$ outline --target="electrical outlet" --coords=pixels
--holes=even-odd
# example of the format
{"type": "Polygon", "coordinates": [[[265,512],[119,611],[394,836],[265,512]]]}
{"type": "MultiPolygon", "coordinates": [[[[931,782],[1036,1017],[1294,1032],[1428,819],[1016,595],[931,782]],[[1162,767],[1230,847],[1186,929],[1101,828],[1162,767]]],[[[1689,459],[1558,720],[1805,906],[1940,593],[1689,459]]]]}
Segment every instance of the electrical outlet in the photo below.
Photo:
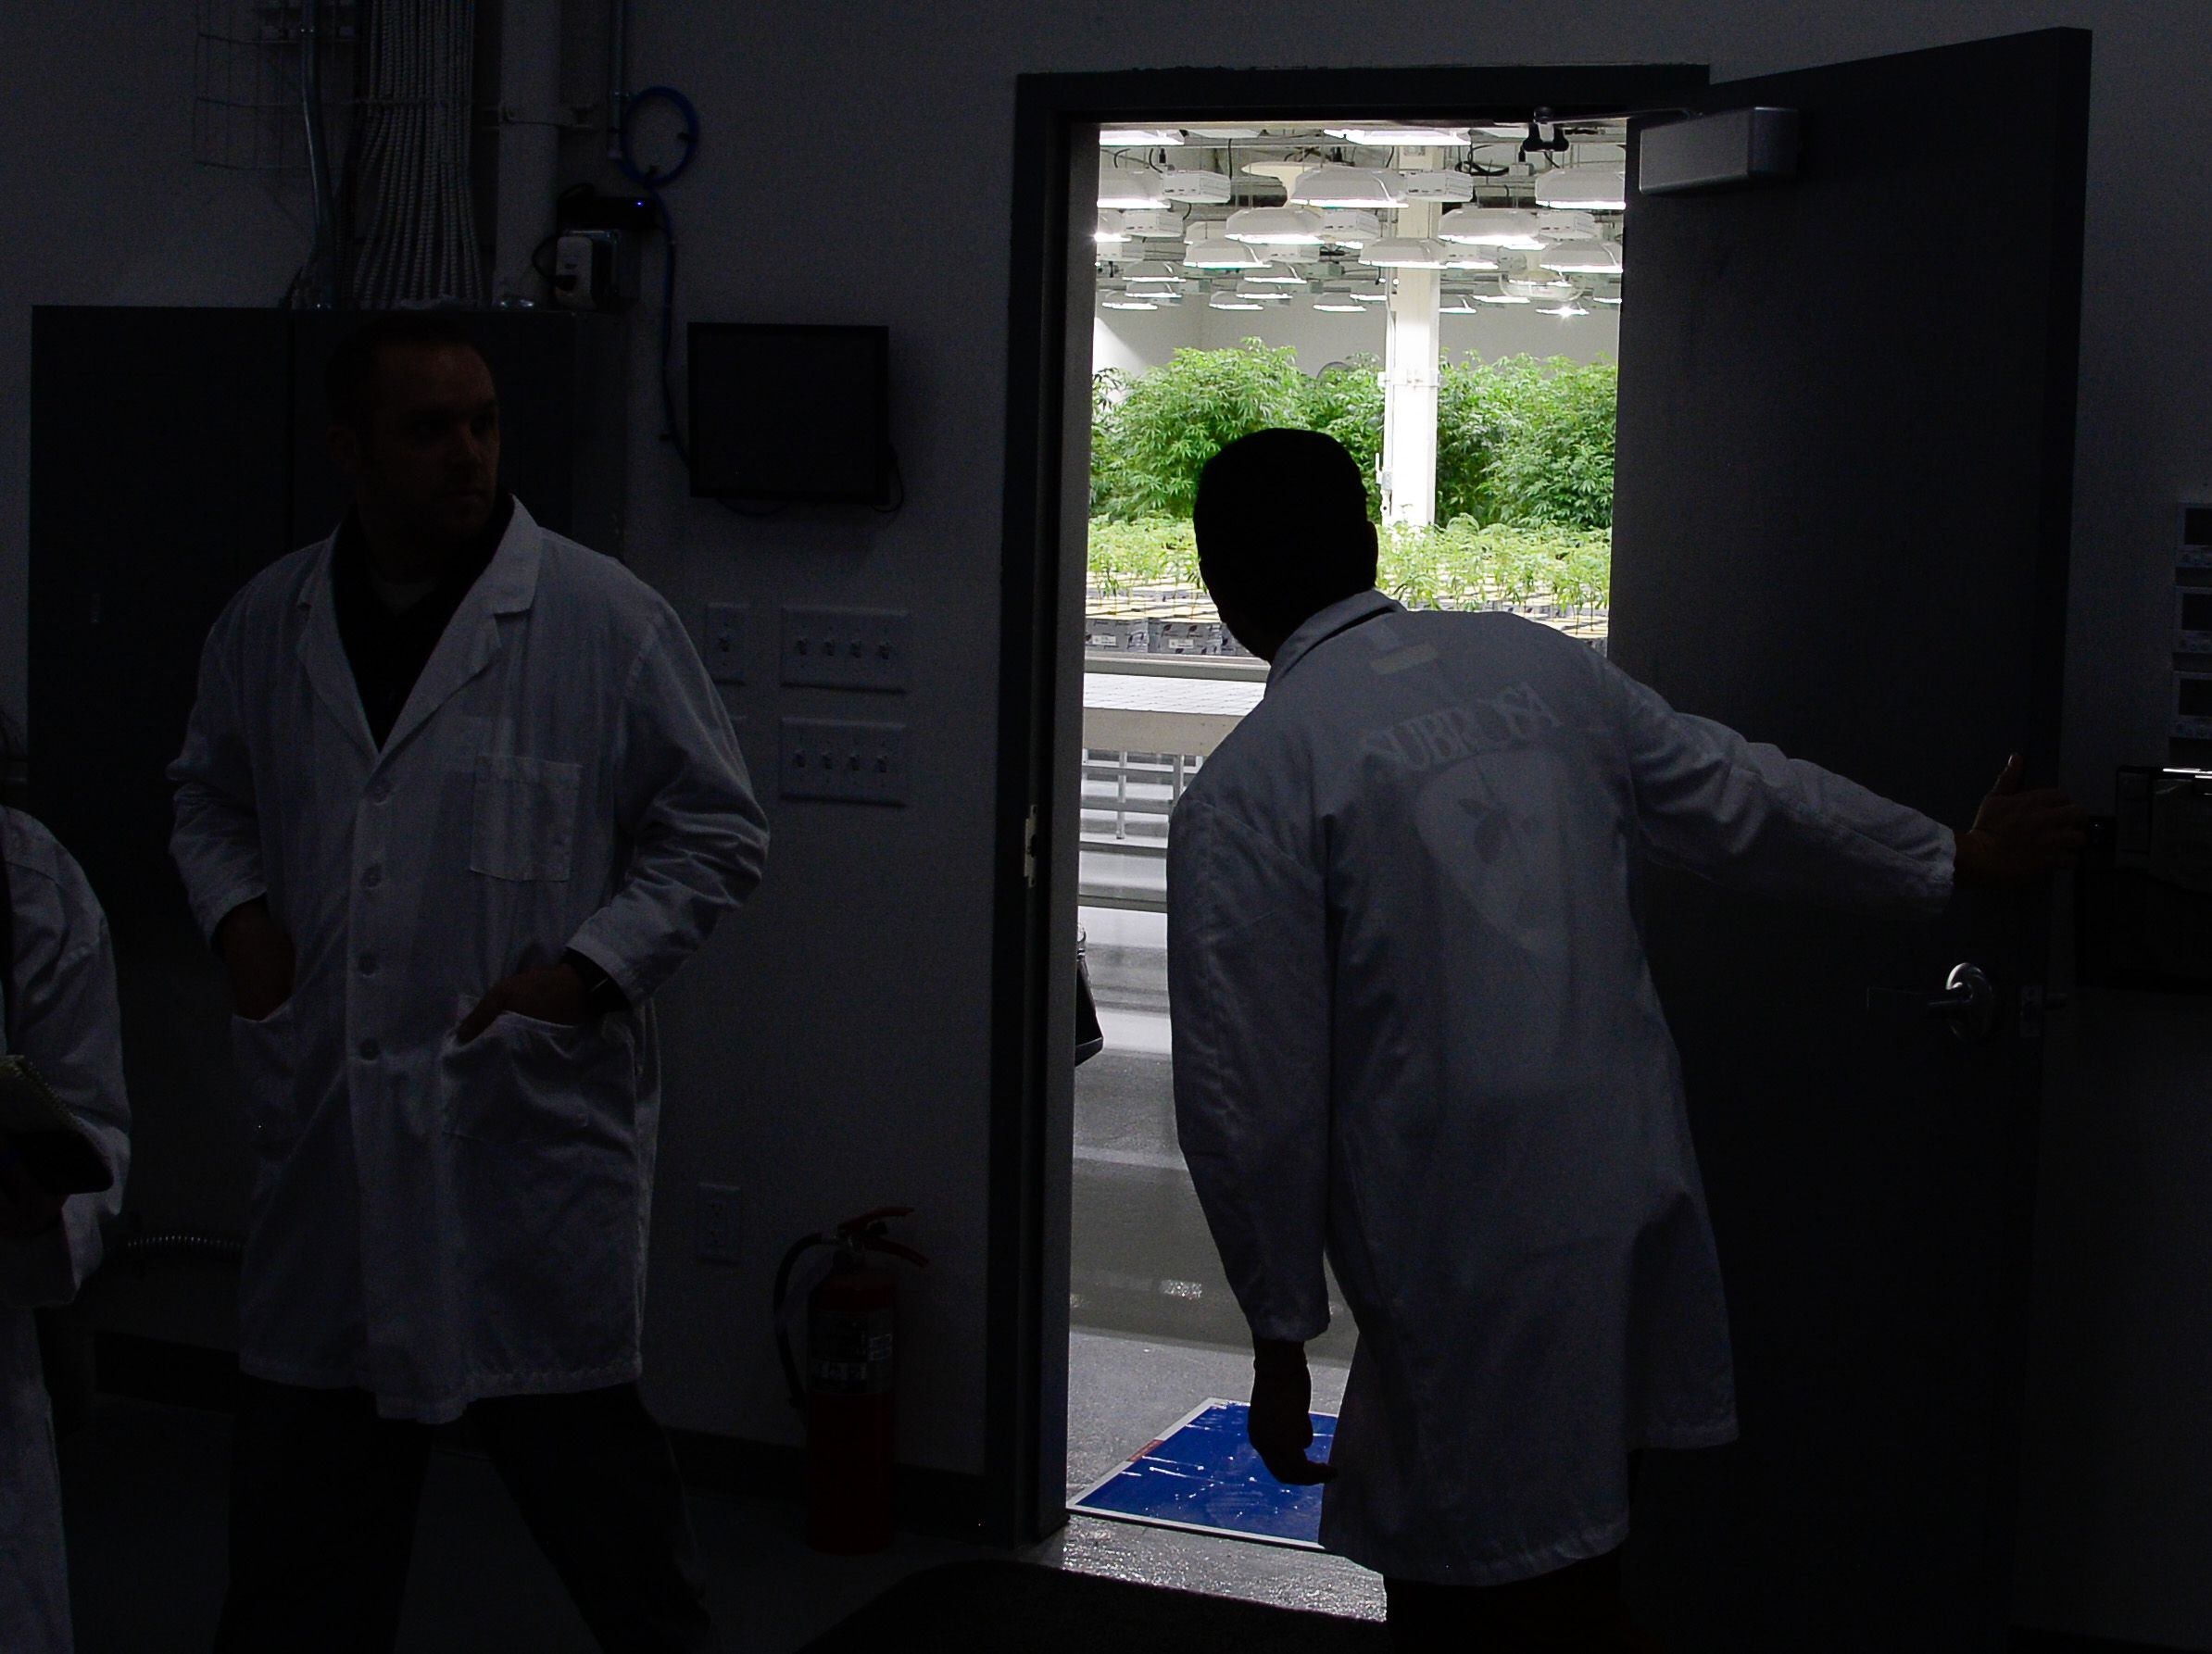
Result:
{"type": "Polygon", "coordinates": [[[738,603],[710,603],[707,607],[704,657],[711,679],[721,683],[743,683],[748,612],[748,605],[738,603]]]}
{"type": "Polygon", "coordinates": [[[786,684],[903,692],[909,684],[909,613],[896,610],[786,606],[783,608],[782,683],[786,684]]]}
{"type": "Polygon", "coordinates": [[[699,1260],[721,1263],[741,1262],[739,1214],[739,1192],[733,1186],[705,1183],[699,1184],[699,1221],[697,1254],[699,1260]]]}
{"type": "Polygon", "coordinates": [[[908,766],[905,746],[906,724],[786,717],[781,720],[780,792],[783,796],[897,805],[906,804],[908,795],[908,766]]]}

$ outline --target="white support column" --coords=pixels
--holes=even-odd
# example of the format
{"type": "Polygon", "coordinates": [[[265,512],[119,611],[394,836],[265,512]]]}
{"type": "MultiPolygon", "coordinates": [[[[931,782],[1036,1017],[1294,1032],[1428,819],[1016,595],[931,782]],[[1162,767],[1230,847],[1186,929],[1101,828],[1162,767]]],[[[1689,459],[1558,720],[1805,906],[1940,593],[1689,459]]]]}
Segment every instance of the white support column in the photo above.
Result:
{"type": "MultiPolygon", "coordinates": [[[[1385,417],[1383,457],[1383,515],[1385,523],[1428,527],[1435,515],[1440,340],[1439,319],[1440,271],[1404,269],[1384,272],[1389,294],[1386,307],[1385,417]]],[[[1441,208],[1435,202],[1408,203],[1398,210],[1396,234],[1405,237],[1433,236],[1441,208]]],[[[1439,164],[1434,149],[1400,150],[1400,166],[1422,170],[1439,164]]]]}

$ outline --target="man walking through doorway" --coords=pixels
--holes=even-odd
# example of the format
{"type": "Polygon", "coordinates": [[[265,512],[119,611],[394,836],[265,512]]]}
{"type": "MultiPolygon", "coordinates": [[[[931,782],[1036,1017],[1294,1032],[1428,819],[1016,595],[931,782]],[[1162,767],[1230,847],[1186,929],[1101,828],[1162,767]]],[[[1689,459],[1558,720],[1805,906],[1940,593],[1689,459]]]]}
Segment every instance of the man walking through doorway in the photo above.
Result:
{"type": "Polygon", "coordinates": [[[174,852],[195,914],[227,966],[234,992],[233,1046],[258,1151],[241,1297],[242,1393],[233,1449],[230,1585],[217,1645],[221,1650],[392,1648],[432,1426],[467,1415],[586,1622],[608,1650],[706,1649],[713,1645],[683,1492],[667,1442],[639,1399],[640,1326],[660,1084],[652,996],[760,879],[768,833],[720,696],[669,604],[615,561],[540,527],[498,482],[499,410],[490,370],[453,318],[396,312],[369,321],[338,346],[329,367],[331,454],[354,482],[355,501],[332,537],[277,561],[237,593],[209,633],[176,783],[174,852]]]}
{"type": "Polygon", "coordinates": [[[1376,589],[1376,545],[1356,463],[1321,433],[1269,430],[1228,445],[1202,473],[1194,522],[1204,579],[1231,633],[1271,664],[1266,696],[1208,760],[1175,807],[1169,837],[1169,980],[1180,1146],[1256,1347],[1250,1438],[1282,1481],[1325,1482],[1322,1544],[1384,1574],[1397,1647],[1628,1654],[1659,1647],[1628,1620],[1617,1585],[1634,1452],[1719,1445],[1738,1434],[1720,1279],[1669,1036],[1630,907],[1631,863],[1643,845],[1723,884],[1904,919],[1934,916],[1957,887],[2031,884],[2080,849],[2086,819],[2055,791],[2025,791],[2016,758],[1965,833],[1668,706],[1578,641],[1512,615],[1412,613],[1376,589]],[[1360,1331],[1330,1465],[1312,1463],[1305,1343],[1326,1328],[1326,1249],[1360,1331]]]}

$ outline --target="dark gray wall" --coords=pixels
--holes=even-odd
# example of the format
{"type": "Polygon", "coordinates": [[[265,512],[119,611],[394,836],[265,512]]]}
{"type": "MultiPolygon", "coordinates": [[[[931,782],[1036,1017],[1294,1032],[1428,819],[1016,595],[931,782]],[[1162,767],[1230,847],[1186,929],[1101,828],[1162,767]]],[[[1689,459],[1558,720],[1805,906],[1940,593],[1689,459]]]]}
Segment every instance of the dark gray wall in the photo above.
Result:
{"type": "MultiPolygon", "coordinates": [[[[999,487],[1013,76],[1020,71],[1157,67],[1701,60],[1720,79],[2061,23],[2097,31],[2065,781],[2090,801],[2106,800],[2115,764],[2160,758],[2169,502],[2212,486],[2205,246],[2212,204],[2196,182],[2212,138],[2212,52],[2194,0],[2062,5],[1933,0],[1820,8],[1728,0],[1540,8],[1407,0],[1402,5],[1032,6],[995,0],[918,7],[856,3],[724,12],[646,3],[632,23],[633,86],[668,80],[695,97],[707,126],[698,167],[670,194],[685,240],[684,313],[717,319],[889,322],[894,331],[895,423],[911,499],[897,519],[818,515],[745,522],[689,497],[659,432],[648,327],[637,331],[631,408],[630,561],[693,619],[710,597],[753,604],[755,679],[730,697],[749,758],[765,770],[775,719],[836,699],[766,683],[775,607],[792,600],[907,607],[914,617],[914,802],[899,813],[768,801],[776,835],[766,886],[666,996],[667,1099],[649,1353],[655,1400],[675,1423],[768,1439],[797,1439],[778,1392],[762,1311],[775,1253],[787,1237],[879,1202],[919,1207],[911,1237],[938,1260],[912,1305],[900,1404],[906,1457],[957,1472],[981,1468],[987,963],[999,487]],[[689,1258],[701,1178],[745,1189],[748,1263],[711,1269],[689,1258]]],[[[2202,1403],[2212,1331],[2205,1188],[2212,1159],[2196,1009],[2132,995],[2082,1000],[2052,1096],[2039,1408],[2021,1616],[2031,1623],[2186,1647],[2211,1647],[2212,1422],[2202,1403]]],[[[281,291],[302,244],[298,198],[194,169],[186,159],[192,6],[142,2],[100,7],[15,6],[0,16],[0,57],[16,72],[0,122],[10,153],[48,158],[0,179],[0,379],[19,385],[28,305],[42,301],[244,303],[281,291]]],[[[19,707],[23,450],[20,396],[0,397],[0,695],[19,707]]],[[[2003,280],[1921,246],[1874,251],[1870,280],[2003,280]]],[[[563,177],[601,176],[597,144],[562,144],[563,177]]],[[[577,1],[567,37],[587,55],[600,7],[577,1]]],[[[593,95],[597,61],[569,63],[570,94],[593,95]]]]}

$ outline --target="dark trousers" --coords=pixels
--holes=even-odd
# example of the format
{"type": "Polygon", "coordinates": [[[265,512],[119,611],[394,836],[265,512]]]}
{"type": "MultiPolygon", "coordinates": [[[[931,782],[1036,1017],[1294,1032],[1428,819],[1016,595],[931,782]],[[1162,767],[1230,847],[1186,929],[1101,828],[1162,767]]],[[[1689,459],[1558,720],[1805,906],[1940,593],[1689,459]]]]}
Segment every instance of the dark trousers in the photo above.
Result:
{"type": "MultiPolygon", "coordinates": [[[[396,1644],[432,1427],[377,1417],[372,1397],[359,1390],[316,1390],[242,1377],[233,1447],[230,1528],[230,1582],[216,1644],[217,1653],[388,1654],[396,1644]]],[[[687,1508],[669,1445],[632,1384],[577,1394],[502,1397],[476,1401],[467,1415],[540,1548],[547,1555],[602,1648],[615,1654],[710,1650],[714,1645],[687,1508]]]]}
{"type": "MultiPolygon", "coordinates": [[[[1660,1654],[1661,1645],[1631,1622],[1621,1591],[1621,1553],[1618,1549],[1550,1573],[1495,1586],[1452,1585],[1385,1577],[1389,1625],[1393,1648],[1406,1654],[1660,1654]]],[[[1631,1453],[1629,1479],[1632,1492],[1640,1468],[1640,1454],[1631,1453]]]]}

